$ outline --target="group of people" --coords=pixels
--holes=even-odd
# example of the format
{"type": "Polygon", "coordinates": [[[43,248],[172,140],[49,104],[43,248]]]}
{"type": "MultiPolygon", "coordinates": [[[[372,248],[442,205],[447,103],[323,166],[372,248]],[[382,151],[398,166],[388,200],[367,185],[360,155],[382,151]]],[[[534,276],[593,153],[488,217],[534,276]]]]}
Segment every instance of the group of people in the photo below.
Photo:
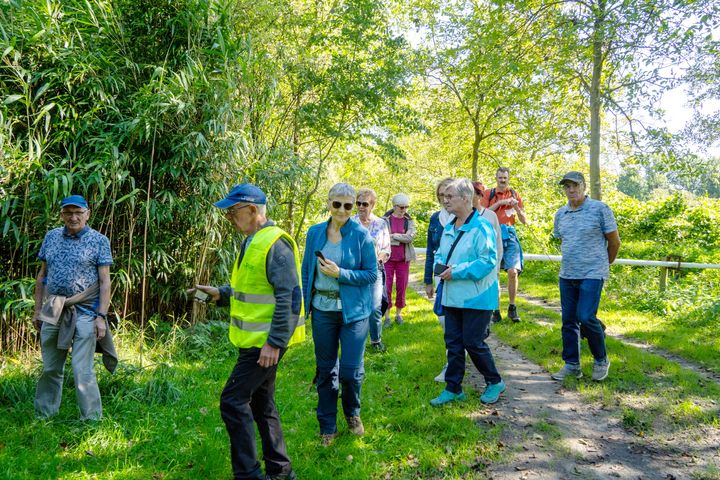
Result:
{"type": "MultiPolygon", "coordinates": [[[[359,436],[366,432],[360,415],[366,339],[370,336],[370,349],[385,350],[381,337],[383,327],[391,324],[389,312],[395,282],[395,321],[402,325],[410,262],[416,257],[412,244],[417,228],[408,214],[409,198],[402,193],[392,197],[393,209],[380,218],[372,214],[378,197],[372,189],[356,190],[346,182],[332,186],[326,202],[330,217],[308,229],[302,258],[295,240],[267,217],[265,192],[253,184],[236,185],[226,197],[215,203],[235,229],[245,237],[227,286],[196,285],[187,292],[197,299],[230,307],[229,338],[240,354],[221,394],[220,409],[230,440],[232,470],[236,479],[296,479],[288,454],[274,397],[277,366],[289,346],[305,339],[305,318],[310,317],[316,365],[317,413],[321,445],[329,446],[339,434],[337,417],[339,395],[348,431],[359,436]],[[260,434],[265,471],[263,476],[255,445],[255,424],[260,434]]],[[[467,179],[446,179],[437,184],[436,195],[443,208],[431,217],[424,284],[443,326],[447,363],[440,378],[447,387],[429,403],[438,406],[467,398],[462,389],[467,354],[483,376],[487,385],[479,400],[494,404],[506,388],[486,341],[492,319],[499,320],[498,269],[522,272],[522,254],[513,226],[515,214],[523,224],[526,219],[521,199],[507,186],[509,171],[500,168],[497,173],[498,187],[489,191],[467,179]]],[[[90,210],[85,199],[76,195],[61,200],[63,226],[47,233],[40,251],[41,268],[37,278],[35,322],[41,333],[43,368],[34,405],[39,416],[56,415],[60,405],[63,371],[67,350],[72,344],[76,390],[83,419],[98,419],[103,414],[93,366],[96,342],[102,346],[111,370],[117,362],[107,324],[112,259],[108,238],[87,226],[90,210]]],[[[602,286],[620,243],[612,211],[603,203],[586,198],[583,174],[571,171],[561,181],[569,202],[555,214],[555,235],[562,240],[563,257],[560,284],[563,313],[563,369],[551,376],[558,380],[582,375],[579,358],[580,325],[585,326],[594,360],[593,380],[605,379],[609,368],[603,332],[596,315],[602,286]]],[[[519,321],[512,296],[507,316],[519,321]]]]}

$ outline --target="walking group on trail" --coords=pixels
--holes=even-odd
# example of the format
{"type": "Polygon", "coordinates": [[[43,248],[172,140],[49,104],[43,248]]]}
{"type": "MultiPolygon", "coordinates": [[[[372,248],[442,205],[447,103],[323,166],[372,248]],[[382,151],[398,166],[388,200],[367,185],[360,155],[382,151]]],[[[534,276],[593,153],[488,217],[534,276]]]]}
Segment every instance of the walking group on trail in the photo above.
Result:
{"type": "MultiPolygon", "coordinates": [[[[294,239],[267,217],[267,196],[257,185],[239,184],[215,204],[238,232],[245,236],[228,284],[221,286],[197,285],[187,291],[197,300],[230,307],[229,337],[239,355],[220,397],[220,411],[230,439],[230,455],[234,479],[295,479],[275,402],[275,383],[278,364],[289,347],[306,339],[305,319],[310,318],[316,365],[317,410],[320,444],[329,447],[340,433],[337,420],[339,396],[348,431],[356,436],[365,434],[360,408],[367,337],[371,353],[392,349],[382,341],[383,328],[392,327],[393,297],[396,325],[402,325],[410,262],[414,260],[415,222],[409,214],[410,198],[401,192],[392,198],[392,209],[380,217],[373,214],[378,195],[372,190],[339,183],[330,188],[327,198],[328,219],[309,228],[302,257],[294,239]],[[256,425],[261,441],[264,473],[258,457],[255,439],[256,425]]],[[[527,222],[523,200],[509,185],[509,170],[501,167],[496,173],[497,186],[488,190],[480,183],[461,178],[440,180],[435,191],[441,209],[430,217],[423,283],[443,329],[447,364],[435,379],[446,386],[429,404],[437,407],[466,399],[462,386],[467,354],[487,383],[479,399],[488,405],[497,402],[506,387],[487,343],[491,321],[500,322],[498,271],[502,268],[508,272],[508,319],[520,322],[515,302],[518,278],[523,268],[523,255],[514,224],[527,222]]],[[[87,225],[90,209],[84,197],[74,195],[61,200],[60,213],[64,226],[47,232],[38,256],[42,264],[36,280],[34,323],[41,333],[43,371],[37,386],[35,408],[39,417],[56,416],[60,407],[64,365],[70,346],[77,398],[83,419],[100,419],[103,411],[92,361],[97,346],[102,352],[105,366],[112,371],[118,363],[106,317],[110,304],[110,267],[113,263],[109,239],[87,225]]],[[[560,180],[568,201],[555,215],[554,235],[561,240],[563,256],[559,282],[562,307],[562,357],[566,365],[551,378],[580,377],[580,329],[582,325],[594,358],[592,378],[598,381],[607,378],[609,367],[603,331],[596,315],[603,286],[620,245],[615,219],[607,204],[586,197],[584,175],[571,171],[560,180]]]]}

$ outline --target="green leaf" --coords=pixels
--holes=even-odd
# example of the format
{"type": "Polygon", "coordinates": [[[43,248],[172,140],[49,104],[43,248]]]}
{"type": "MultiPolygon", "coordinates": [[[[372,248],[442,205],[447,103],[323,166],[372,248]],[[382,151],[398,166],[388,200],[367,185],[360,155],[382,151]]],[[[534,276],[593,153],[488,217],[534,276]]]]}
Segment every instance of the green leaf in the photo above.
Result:
{"type": "Polygon", "coordinates": [[[3,103],[6,105],[8,105],[15,102],[24,97],[22,96],[24,95],[17,94],[13,94],[15,95],[10,95],[6,97],[3,103]]]}

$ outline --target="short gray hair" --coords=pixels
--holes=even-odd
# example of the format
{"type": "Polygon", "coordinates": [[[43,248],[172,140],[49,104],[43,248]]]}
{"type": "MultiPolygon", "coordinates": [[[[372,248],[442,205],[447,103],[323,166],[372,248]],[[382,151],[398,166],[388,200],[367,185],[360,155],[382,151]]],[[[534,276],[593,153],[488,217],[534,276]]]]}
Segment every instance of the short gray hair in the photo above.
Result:
{"type": "Polygon", "coordinates": [[[361,188],[361,189],[357,191],[357,199],[362,198],[369,197],[374,203],[377,199],[377,195],[375,191],[371,188],[361,188]]]}
{"type": "Polygon", "coordinates": [[[408,195],[404,193],[398,193],[392,197],[392,202],[393,206],[397,205],[404,206],[408,206],[410,202],[410,199],[408,195]]]}
{"type": "Polygon", "coordinates": [[[334,185],[331,188],[328,193],[328,200],[332,200],[334,198],[344,196],[348,196],[354,199],[356,198],[356,191],[350,184],[341,182],[334,185]]]}
{"type": "Polygon", "coordinates": [[[465,178],[458,178],[451,182],[446,188],[452,188],[456,191],[459,196],[465,200],[468,206],[472,207],[475,191],[472,183],[469,179],[465,178]]]}

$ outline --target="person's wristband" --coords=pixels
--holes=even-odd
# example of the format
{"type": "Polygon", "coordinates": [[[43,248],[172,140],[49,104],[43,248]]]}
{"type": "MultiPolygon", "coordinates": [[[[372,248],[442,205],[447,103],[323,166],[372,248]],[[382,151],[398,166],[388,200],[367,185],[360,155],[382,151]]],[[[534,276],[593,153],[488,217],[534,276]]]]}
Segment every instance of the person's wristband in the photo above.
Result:
{"type": "Polygon", "coordinates": [[[107,320],[107,314],[105,313],[96,312],[96,317],[100,317],[104,319],[105,320],[107,320]]]}

